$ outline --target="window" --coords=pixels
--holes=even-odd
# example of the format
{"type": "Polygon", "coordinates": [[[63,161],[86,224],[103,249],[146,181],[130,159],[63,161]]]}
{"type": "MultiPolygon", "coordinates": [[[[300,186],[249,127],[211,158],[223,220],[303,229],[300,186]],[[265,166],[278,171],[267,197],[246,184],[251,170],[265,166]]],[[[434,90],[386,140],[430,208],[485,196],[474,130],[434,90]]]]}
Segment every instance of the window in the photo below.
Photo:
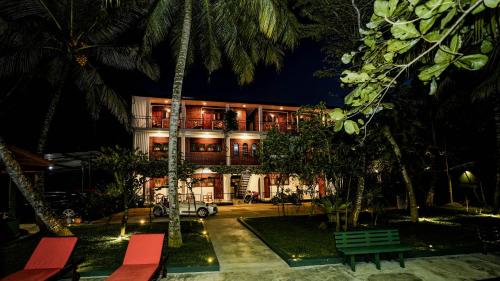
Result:
{"type": "Polygon", "coordinates": [[[239,154],[239,144],[235,143],[233,145],[233,154],[234,156],[238,156],[239,154]]]}
{"type": "Polygon", "coordinates": [[[257,145],[258,144],[254,143],[252,145],[251,155],[252,157],[256,157],[257,155],[257,145]]]}
{"type": "Polygon", "coordinates": [[[248,144],[246,143],[244,143],[242,148],[243,150],[242,152],[243,156],[248,156],[248,144]]]}
{"type": "Polygon", "coordinates": [[[198,143],[194,142],[191,142],[191,152],[202,152],[206,151],[205,144],[198,143]]]}
{"type": "Polygon", "coordinates": [[[216,143],[206,144],[195,142],[191,142],[190,145],[190,151],[193,152],[221,152],[222,150],[222,143],[216,143]]]}

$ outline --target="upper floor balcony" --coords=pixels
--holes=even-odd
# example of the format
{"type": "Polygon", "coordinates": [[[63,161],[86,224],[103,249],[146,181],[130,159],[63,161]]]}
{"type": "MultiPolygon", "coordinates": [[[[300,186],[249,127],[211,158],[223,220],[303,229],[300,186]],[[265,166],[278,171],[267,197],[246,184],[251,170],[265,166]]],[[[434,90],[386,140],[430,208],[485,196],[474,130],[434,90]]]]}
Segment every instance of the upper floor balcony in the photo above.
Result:
{"type": "MultiPolygon", "coordinates": [[[[195,130],[225,130],[229,125],[231,131],[267,132],[272,129],[276,129],[282,132],[295,132],[298,128],[297,124],[299,120],[296,112],[298,107],[291,107],[251,104],[234,104],[219,102],[206,102],[189,100],[183,102],[181,106],[178,124],[178,129],[195,130]],[[232,120],[228,126],[226,120],[232,120]]],[[[170,125],[171,113],[171,107],[168,100],[163,101],[155,98],[134,98],[134,102],[132,110],[133,116],[132,123],[132,127],[149,129],[154,128],[168,130],[170,125]]]]}

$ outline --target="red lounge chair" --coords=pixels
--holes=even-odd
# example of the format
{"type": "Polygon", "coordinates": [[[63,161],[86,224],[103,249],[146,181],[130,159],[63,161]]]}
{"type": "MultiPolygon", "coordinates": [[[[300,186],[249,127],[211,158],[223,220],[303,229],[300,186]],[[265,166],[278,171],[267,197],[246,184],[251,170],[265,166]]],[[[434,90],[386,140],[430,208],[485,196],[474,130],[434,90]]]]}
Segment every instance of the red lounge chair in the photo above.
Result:
{"type": "MultiPolygon", "coordinates": [[[[40,241],[23,270],[14,273],[1,280],[4,281],[19,281],[24,280],[37,281],[48,280],[71,268],[66,265],[74,249],[77,242],[77,237],[43,237],[40,241]]],[[[75,274],[77,268],[73,268],[75,274]]]]}
{"type": "Polygon", "coordinates": [[[164,263],[161,262],[164,234],[135,234],[131,236],[124,259],[123,265],[113,272],[111,276],[105,280],[126,281],[132,281],[151,280],[160,267],[164,263]]]}

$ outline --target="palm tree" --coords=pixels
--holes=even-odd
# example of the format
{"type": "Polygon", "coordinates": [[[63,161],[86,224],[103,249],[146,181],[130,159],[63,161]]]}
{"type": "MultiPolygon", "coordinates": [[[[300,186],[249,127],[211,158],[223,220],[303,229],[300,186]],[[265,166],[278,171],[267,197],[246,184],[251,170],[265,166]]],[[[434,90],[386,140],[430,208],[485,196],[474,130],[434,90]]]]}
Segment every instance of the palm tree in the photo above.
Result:
{"type": "Polygon", "coordinates": [[[250,83],[253,79],[256,65],[262,62],[280,68],[283,56],[283,49],[292,48],[298,43],[299,23],[289,8],[288,0],[205,0],[201,1],[183,0],[158,0],[153,3],[152,9],[146,23],[146,30],[144,38],[144,52],[149,52],[154,45],[168,38],[174,51],[177,60],[172,92],[172,104],[169,131],[169,199],[171,203],[169,230],[169,247],[180,247],[182,243],[180,228],[180,222],[177,201],[177,173],[176,169],[178,125],[183,81],[186,64],[194,60],[196,51],[210,74],[222,66],[222,56],[226,58],[233,71],[238,77],[240,84],[250,83]],[[175,20],[182,18],[182,23],[175,20]]]}
{"type": "Polygon", "coordinates": [[[8,22],[8,28],[0,37],[1,46],[0,50],[4,55],[0,57],[0,76],[13,76],[33,72],[44,73],[44,77],[52,84],[54,91],[42,126],[37,149],[37,153],[43,153],[52,121],[61,97],[69,83],[73,83],[85,96],[88,108],[93,118],[98,118],[101,107],[105,106],[127,129],[129,125],[129,117],[127,107],[124,101],[112,88],[108,86],[102,76],[102,71],[107,67],[124,70],[139,70],[153,78],[157,78],[159,74],[156,67],[139,54],[139,45],[116,43],[126,39],[125,33],[140,21],[140,13],[126,8],[107,10],[102,8],[100,0],[73,1],[11,0],[0,3],[0,16],[8,22]]]}
{"type": "MultiPolygon", "coordinates": [[[[139,70],[153,78],[158,78],[158,69],[138,53],[140,46],[115,43],[126,40],[124,34],[140,21],[140,13],[124,9],[107,10],[102,8],[99,0],[74,1],[12,0],[0,2],[0,15],[2,27],[0,35],[0,77],[11,77],[43,73],[44,78],[49,81],[54,90],[41,130],[37,150],[39,154],[43,153],[47,141],[49,130],[61,97],[69,83],[73,84],[84,94],[91,116],[98,119],[101,107],[106,107],[127,129],[129,125],[129,117],[127,107],[124,101],[112,88],[108,86],[102,76],[102,69],[108,67],[125,70],[139,70]]],[[[44,205],[40,186],[44,180],[38,173],[35,177],[35,188],[20,178],[20,173],[9,174],[24,195],[36,193],[29,201],[41,218],[40,208],[35,207],[44,205]]],[[[42,220],[46,225],[55,223],[53,219],[42,220]]],[[[57,229],[57,225],[47,225],[48,230],[57,229]]]]}
{"type": "Polygon", "coordinates": [[[33,208],[36,214],[43,222],[47,226],[48,230],[57,235],[62,236],[67,236],[72,235],[71,231],[66,227],[62,225],[52,210],[47,206],[40,193],[35,190],[32,184],[29,180],[23,173],[21,167],[8,149],[2,137],[0,135],[0,158],[4,165],[7,172],[15,184],[16,184],[23,195],[33,208]]]}

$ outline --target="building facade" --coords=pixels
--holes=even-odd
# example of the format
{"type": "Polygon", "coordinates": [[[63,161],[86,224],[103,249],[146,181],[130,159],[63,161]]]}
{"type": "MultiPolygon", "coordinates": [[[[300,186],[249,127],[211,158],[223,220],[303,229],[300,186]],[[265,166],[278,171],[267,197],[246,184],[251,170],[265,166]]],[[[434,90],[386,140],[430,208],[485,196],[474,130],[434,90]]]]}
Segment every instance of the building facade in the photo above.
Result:
{"type": "MultiPolygon", "coordinates": [[[[196,100],[186,99],[182,101],[179,125],[178,144],[181,156],[196,167],[194,178],[193,191],[197,200],[212,200],[216,202],[230,202],[239,194],[244,194],[247,190],[259,192],[261,200],[270,200],[277,192],[274,175],[266,175],[246,173],[236,174],[220,174],[213,171],[210,167],[222,165],[254,166],[259,164],[257,149],[261,141],[269,130],[275,128],[283,132],[296,132],[299,119],[297,112],[300,107],[288,106],[196,100]],[[230,110],[236,113],[236,129],[224,134],[224,114],[230,110]]],[[[171,100],[162,98],[133,96],[132,107],[134,136],[133,147],[145,153],[152,159],[168,159],[168,148],[170,108],[171,100]]],[[[150,180],[148,185],[143,188],[143,195],[147,203],[153,201],[157,194],[166,194],[166,188],[157,188],[166,185],[166,178],[156,178],[150,180]]],[[[294,189],[300,185],[299,179],[291,177],[285,181],[286,188],[294,189]]],[[[179,192],[181,198],[187,194],[185,183],[180,183],[179,192]]],[[[325,188],[319,184],[317,189],[325,188]]]]}

